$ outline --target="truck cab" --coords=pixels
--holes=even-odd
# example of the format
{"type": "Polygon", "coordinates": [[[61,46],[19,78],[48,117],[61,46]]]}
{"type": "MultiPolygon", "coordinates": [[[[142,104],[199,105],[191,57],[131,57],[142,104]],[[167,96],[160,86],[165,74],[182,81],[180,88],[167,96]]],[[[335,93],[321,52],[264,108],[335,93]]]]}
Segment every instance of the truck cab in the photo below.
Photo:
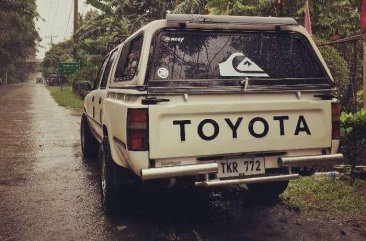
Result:
{"type": "Polygon", "coordinates": [[[101,166],[101,184],[102,206],[106,212],[113,212],[121,203],[117,198],[118,194],[131,192],[131,187],[137,183],[159,183],[170,187],[179,183],[199,187],[206,187],[245,184],[254,195],[277,196],[285,190],[289,180],[297,178],[301,175],[312,175],[319,166],[332,164],[343,160],[343,155],[337,153],[339,142],[339,103],[331,94],[334,84],[331,74],[314,42],[304,29],[292,18],[190,15],[172,14],[165,19],[151,22],[125,40],[108,54],[101,66],[92,91],[86,96],[81,125],[81,143],[84,156],[99,155],[101,166]]]}

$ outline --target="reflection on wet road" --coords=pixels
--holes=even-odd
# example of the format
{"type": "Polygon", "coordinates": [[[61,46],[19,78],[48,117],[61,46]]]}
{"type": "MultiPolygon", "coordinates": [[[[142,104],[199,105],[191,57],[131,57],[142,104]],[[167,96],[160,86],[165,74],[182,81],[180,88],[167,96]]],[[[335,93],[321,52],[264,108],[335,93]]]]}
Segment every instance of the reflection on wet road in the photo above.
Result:
{"type": "Polygon", "coordinates": [[[162,190],[142,193],[131,206],[128,211],[117,216],[109,217],[103,214],[100,206],[98,164],[97,160],[86,160],[81,156],[79,141],[80,110],[66,109],[55,104],[44,85],[28,83],[0,87],[0,240],[247,240],[343,240],[339,227],[335,224],[331,224],[288,207],[280,202],[269,204],[251,201],[245,189],[241,187],[210,190],[162,190]]]}

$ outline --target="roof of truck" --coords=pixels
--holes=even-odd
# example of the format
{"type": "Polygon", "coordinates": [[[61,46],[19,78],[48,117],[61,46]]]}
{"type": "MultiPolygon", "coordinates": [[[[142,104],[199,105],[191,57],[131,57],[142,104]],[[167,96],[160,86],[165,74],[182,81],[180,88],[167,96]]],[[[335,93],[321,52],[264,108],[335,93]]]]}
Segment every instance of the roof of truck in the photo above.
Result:
{"type": "Polygon", "coordinates": [[[267,17],[251,16],[236,16],[218,15],[220,16],[213,15],[209,15],[187,14],[167,14],[166,18],[168,22],[189,23],[225,23],[234,24],[249,25],[253,24],[276,25],[298,25],[297,21],[292,18],[267,17]]]}

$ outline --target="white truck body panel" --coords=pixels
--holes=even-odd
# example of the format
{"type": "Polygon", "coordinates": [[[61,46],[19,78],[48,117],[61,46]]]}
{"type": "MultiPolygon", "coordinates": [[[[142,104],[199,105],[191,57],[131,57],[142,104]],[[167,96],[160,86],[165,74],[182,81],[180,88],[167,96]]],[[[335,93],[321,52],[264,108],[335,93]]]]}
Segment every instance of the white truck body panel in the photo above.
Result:
{"type": "Polygon", "coordinates": [[[172,98],[170,102],[149,107],[149,116],[150,130],[149,134],[150,150],[150,159],[160,158],[194,156],[202,156],[222,154],[268,151],[285,151],[298,149],[327,148],[331,146],[331,123],[330,102],[311,99],[312,95],[298,99],[295,94],[280,94],[277,99],[261,94],[253,94],[248,98],[242,95],[226,96],[191,96],[187,102],[180,97],[172,98]],[[174,125],[173,121],[189,120],[191,124],[186,124],[182,127],[178,124],[174,125]],[[240,122],[239,118],[243,118],[237,128],[230,127],[227,120],[234,125],[240,122]],[[304,130],[305,121],[310,132],[304,130]],[[185,133],[185,139],[182,138],[181,127],[185,133]],[[218,124],[209,122],[201,122],[205,120],[212,120],[218,124]],[[283,127],[281,132],[281,118],[283,118],[283,127]],[[258,117],[263,119],[253,121],[258,117]],[[237,137],[233,137],[235,131],[237,137]]]}

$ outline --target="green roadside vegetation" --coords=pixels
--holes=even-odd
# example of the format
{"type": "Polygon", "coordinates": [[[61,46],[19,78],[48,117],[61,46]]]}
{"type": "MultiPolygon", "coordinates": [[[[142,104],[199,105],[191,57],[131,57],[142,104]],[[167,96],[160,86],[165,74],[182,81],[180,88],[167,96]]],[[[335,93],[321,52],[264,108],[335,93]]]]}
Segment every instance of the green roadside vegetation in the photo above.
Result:
{"type": "Polygon", "coordinates": [[[52,97],[53,97],[58,104],[65,107],[74,108],[82,108],[83,106],[83,99],[74,93],[71,86],[62,86],[62,90],[60,86],[49,86],[48,88],[52,97]]]}
{"type": "Polygon", "coordinates": [[[36,71],[37,65],[34,61],[36,55],[38,42],[41,40],[34,21],[41,18],[37,12],[36,0],[30,0],[26,1],[22,0],[1,0],[0,3],[0,51],[0,83],[4,81],[8,83],[17,83],[27,80],[30,74],[36,71]]]}
{"type": "Polygon", "coordinates": [[[326,216],[333,217],[338,215],[343,218],[351,216],[365,219],[366,215],[366,180],[356,179],[355,183],[351,186],[349,184],[349,180],[337,179],[333,181],[328,177],[312,176],[314,177],[304,177],[290,182],[289,186],[282,196],[285,203],[292,207],[307,210],[313,209],[322,211],[326,216]]]}

